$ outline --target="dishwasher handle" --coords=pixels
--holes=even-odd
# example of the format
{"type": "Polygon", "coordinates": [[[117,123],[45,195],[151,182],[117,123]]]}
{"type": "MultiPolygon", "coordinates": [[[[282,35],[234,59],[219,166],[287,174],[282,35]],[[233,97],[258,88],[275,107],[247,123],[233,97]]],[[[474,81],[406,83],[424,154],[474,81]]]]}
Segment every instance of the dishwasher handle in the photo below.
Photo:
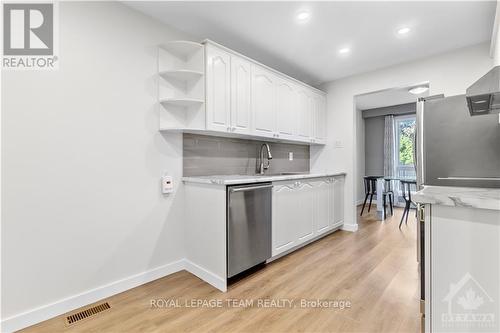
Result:
{"type": "Polygon", "coordinates": [[[262,189],[268,188],[272,188],[274,186],[271,184],[267,185],[255,186],[244,187],[234,188],[229,189],[231,193],[238,192],[248,191],[262,189]]]}

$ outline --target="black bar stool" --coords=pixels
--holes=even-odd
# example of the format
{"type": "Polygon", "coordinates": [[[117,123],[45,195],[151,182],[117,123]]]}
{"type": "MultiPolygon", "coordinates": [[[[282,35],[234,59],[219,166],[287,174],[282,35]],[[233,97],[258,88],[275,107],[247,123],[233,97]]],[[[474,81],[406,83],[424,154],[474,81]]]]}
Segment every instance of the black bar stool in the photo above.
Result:
{"type": "MultiPolygon", "coordinates": [[[[368,197],[370,197],[368,212],[369,212],[371,207],[373,196],[377,194],[376,187],[376,183],[378,178],[383,178],[383,176],[364,176],[365,197],[363,205],[360,216],[362,216],[368,197]]],[[[391,216],[393,213],[393,197],[394,195],[392,190],[390,190],[390,184],[389,186],[389,191],[384,191],[382,195],[383,195],[384,216],[386,216],[386,198],[389,197],[389,202],[391,210],[391,216]]],[[[387,179],[386,181],[386,187],[387,185],[387,179]]]]}
{"type": "Polygon", "coordinates": [[[402,188],[402,196],[405,201],[405,206],[404,210],[399,226],[400,229],[402,224],[404,218],[406,226],[407,225],[408,217],[410,208],[412,203],[411,194],[412,190],[412,186],[416,189],[416,181],[411,180],[402,180],[400,181],[402,188]],[[406,215],[406,219],[405,219],[405,215],[406,215]]]}

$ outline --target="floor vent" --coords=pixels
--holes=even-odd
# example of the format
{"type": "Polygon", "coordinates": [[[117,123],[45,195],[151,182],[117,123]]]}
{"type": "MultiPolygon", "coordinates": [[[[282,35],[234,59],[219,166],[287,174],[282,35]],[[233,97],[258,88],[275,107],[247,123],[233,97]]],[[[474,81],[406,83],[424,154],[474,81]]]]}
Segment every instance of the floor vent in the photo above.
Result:
{"type": "Polygon", "coordinates": [[[107,302],[100,304],[79,312],[66,317],[67,324],[73,324],[79,321],[106,310],[111,308],[111,307],[108,302],[107,302]]]}

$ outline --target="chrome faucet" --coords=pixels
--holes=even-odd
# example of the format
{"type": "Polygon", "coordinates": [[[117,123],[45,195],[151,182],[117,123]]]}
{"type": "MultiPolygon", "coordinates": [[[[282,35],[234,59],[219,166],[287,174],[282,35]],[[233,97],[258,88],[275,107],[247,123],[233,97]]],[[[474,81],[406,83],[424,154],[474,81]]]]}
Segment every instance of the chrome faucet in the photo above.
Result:
{"type": "Polygon", "coordinates": [[[263,175],[266,169],[267,170],[270,166],[270,161],[272,158],[272,157],[269,145],[266,143],[265,143],[261,145],[259,156],[259,165],[258,170],[257,170],[259,174],[263,175]],[[266,148],[267,156],[267,162],[268,163],[264,164],[264,148],[266,148]]]}

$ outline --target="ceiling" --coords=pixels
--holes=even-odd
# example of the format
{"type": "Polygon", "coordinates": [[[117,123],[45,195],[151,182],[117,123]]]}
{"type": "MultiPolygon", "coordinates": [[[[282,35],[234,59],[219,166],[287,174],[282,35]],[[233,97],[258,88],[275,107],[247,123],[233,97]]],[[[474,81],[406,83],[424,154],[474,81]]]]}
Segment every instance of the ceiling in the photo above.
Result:
{"type": "Polygon", "coordinates": [[[493,25],[496,1],[450,1],[436,2],[420,1],[374,2],[194,2],[172,1],[138,1],[125,4],[193,36],[211,39],[300,80],[316,86],[324,82],[351,75],[421,58],[490,40],[493,25]],[[297,13],[306,10],[311,17],[307,22],[297,23],[297,13]],[[402,27],[408,27],[412,30],[402,38],[395,32],[402,27]],[[337,51],[346,47],[350,48],[350,53],[342,55],[337,51]]]}
{"type": "Polygon", "coordinates": [[[410,93],[409,89],[416,86],[430,86],[427,82],[425,83],[417,84],[410,87],[403,87],[381,90],[381,91],[364,94],[356,96],[356,108],[360,110],[365,110],[391,106],[404,104],[416,102],[419,97],[425,97],[429,96],[429,90],[417,95],[410,93]]]}

